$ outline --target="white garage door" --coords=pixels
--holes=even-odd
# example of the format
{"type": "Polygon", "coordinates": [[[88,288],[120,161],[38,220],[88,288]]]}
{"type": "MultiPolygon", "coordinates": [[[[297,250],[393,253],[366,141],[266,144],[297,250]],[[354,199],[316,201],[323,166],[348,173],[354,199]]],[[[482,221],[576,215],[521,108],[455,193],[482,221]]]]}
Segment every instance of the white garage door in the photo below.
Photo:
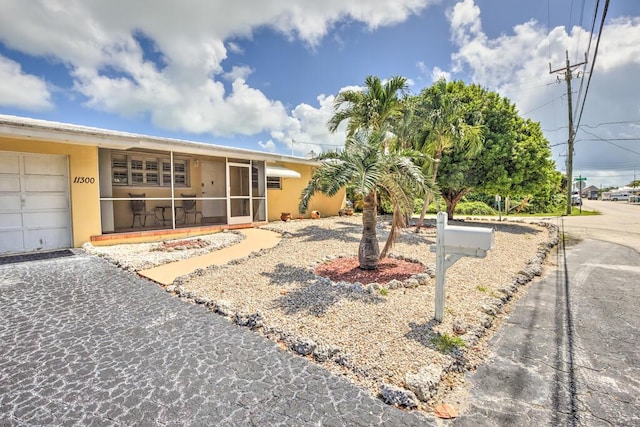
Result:
{"type": "Polygon", "coordinates": [[[69,187],[67,156],[41,155],[7,152],[0,152],[0,253],[5,253],[66,248],[71,246],[69,187]]]}

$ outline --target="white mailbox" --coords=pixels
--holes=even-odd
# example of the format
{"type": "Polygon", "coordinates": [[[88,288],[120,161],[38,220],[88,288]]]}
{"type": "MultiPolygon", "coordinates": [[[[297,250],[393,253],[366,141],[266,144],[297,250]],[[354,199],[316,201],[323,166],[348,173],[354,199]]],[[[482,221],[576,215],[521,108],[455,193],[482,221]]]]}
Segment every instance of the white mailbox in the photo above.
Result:
{"type": "Polygon", "coordinates": [[[477,227],[453,226],[445,226],[444,231],[444,241],[445,247],[450,248],[457,247],[471,249],[479,249],[485,251],[492,249],[494,245],[494,236],[493,229],[489,228],[477,227]]]}
{"type": "Polygon", "coordinates": [[[484,258],[489,250],[494,247],[494,232],[493,228],[474,227],[452,226],[447,226],[447,214],[440,211],[437,215],[437,222],[436,245],[430,247],[431,251],[436,253],[436,276],[435,299],[435,319],[440,322],[443,321],[445,300],[445,273],[447,269],[463,256],[480,258],[484,258]]]}

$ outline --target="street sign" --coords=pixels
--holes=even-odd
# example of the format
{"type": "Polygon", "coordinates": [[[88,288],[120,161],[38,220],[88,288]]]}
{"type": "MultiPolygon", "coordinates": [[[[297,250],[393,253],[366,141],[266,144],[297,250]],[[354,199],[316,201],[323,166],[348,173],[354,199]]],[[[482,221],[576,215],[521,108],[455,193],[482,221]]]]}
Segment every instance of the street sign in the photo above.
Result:
{"type": "Polygon", "coordinates": [[[588,179],[585,177],[579,177],[574,179],[577,181],[585,181],[588,179]]]}

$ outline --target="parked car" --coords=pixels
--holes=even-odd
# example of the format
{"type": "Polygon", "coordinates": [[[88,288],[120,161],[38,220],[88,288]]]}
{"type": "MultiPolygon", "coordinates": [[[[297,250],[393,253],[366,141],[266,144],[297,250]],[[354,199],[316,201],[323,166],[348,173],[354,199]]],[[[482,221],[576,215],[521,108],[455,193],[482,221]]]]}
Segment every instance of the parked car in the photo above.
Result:
{"type": "Polygon", "coordinates": [[[577,194],[573,194],[571,197],[571,204],[574,206],[581,206],[582,204],[582,198],[577,194]]]}
{"type": "Polygon", "coordinates": [[[631,194],[627,192],[612,192],[610,197],[612,201],[628,201],[631,194]]]}

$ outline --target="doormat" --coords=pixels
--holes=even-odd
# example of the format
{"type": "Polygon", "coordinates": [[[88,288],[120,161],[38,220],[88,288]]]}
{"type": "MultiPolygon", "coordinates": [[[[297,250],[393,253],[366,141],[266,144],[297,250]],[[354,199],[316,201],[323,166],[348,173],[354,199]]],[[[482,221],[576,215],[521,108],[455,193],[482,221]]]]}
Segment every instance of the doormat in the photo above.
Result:
{"type": "Polygon", "coordinates": [[[32,261],[52,259],[64,257],[73,256],[74,254],[71,250],[65,249],[63,250],[59,250],[43,252],[36,252],[21,254],[14,255],[0,256],[0,265],[11,264],[32,261]]]}

